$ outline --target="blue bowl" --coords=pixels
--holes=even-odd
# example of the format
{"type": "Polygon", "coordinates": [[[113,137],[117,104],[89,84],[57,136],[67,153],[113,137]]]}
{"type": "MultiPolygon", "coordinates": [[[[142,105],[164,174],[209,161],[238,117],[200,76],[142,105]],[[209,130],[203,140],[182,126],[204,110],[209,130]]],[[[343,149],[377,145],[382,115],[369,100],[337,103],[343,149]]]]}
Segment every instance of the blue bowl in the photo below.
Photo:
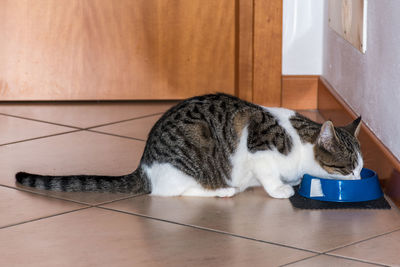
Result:
{"type": "Polygon", "coordinates": [[[353,180],[348,180],[328,179],[316,177],[306,174],[304,175],[298,192],[301,196],[312,199],[324,201],[339,202],[359,202],[377,199],[383,196],[383,193],[380,186],[377,174],[373,171],[369,169],[363,168],[361,172],[361,179],[353,180]]]}

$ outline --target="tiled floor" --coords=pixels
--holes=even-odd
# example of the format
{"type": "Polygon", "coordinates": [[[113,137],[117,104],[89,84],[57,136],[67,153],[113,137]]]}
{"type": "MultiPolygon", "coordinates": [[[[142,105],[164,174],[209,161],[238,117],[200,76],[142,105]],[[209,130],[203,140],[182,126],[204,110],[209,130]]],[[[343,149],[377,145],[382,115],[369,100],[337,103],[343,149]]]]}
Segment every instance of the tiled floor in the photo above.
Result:
{"type": "MultiPolygon", "coordinates": [[[[261,188],[251,189],[232,198],[164,198],[145,195],[139,196],[124,194],[47,192],[18,186],[14,181],[14,173],[22,170],[33,172],[55,174],[74,174],[79,173],[117,175],[129,172],[135,169],[139,161],[149,129],[171,103],[118,103],[0,104],[0,266],[217,266],[380,266],[385,265],[400,266],[400,211],[395,207],[389,210],[299,210],[292,207],[288,200],[270,199],[261,188]]],[[[306,110],[305,114],[314,119],[321,119],[316,112],[306,110]]]]}

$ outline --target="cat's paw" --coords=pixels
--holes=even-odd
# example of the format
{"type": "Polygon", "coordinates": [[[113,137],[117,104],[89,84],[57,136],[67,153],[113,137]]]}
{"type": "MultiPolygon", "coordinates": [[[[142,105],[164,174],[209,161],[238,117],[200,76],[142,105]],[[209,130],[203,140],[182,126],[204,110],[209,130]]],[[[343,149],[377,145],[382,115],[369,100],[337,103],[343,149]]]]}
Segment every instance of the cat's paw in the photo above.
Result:
{"type": "Polygon", "coordinates": [[[292,186],[296,186],[300,184],[301,183],[301,179],[296,179],[298,180],[291,181],[286,183],[292,186]]]}
{"type": "Polygon", "coordinates": [[[269,192],[268,192],[271,197],[276,198],[288,198],[294,195],[295,192],[294,191],[293,187],[287,184],[283,184],[285,185],[282,185],[269,192]]]}
{"type": "Polygon", "coordinates": [[[235,195],[238,191],[238,189],[231,187],[227,188],[223,188],[219,189],[216,190],[216,196],[219,197],[231,197],[235,195]]]}

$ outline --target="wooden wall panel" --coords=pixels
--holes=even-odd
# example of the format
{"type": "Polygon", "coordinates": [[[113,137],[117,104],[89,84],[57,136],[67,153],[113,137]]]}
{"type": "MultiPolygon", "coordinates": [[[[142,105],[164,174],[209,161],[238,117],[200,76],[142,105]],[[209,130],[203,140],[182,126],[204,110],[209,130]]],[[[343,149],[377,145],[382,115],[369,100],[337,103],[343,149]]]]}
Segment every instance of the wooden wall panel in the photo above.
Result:
{"type": "Polygon", "coordinates": [[[258,104],[269,106],[281,106],[281,80],[282,58],[282,0],[269,1],[259,0],[254,0],[254,36],[253,51],[254,55],[253,78],[253,101],[258,104]]]}
{"type": "Polygon", "coordinates": [[[254,23],[253,16],[253,1],[245,0],[236,0],[236,45],[236,70],[235,79],[236,95],[240,98],[249,101],[253,101],[253,30],[254,23]]]}
{"type": "Polygon", "coordinates": [[[114,0],[1,0],[0,5],[0,31],[2,35],[0,43],[0,100],[57,100],[120,99],[179,99],[198,94],[217,91],[235,94],[235,1],[225,0],[173,0],[114,0]]]}
{"type": "Polygon", "coordinates": [[[293,109],[317,109],[317,97],[319,76],[315,75],[283,75],[282,78],[282,107],[293,109]]]}
{"type": "Polygon", "coordinates": [[[329,17],[328,19],[330,27],[334,30],[346,40],[359,50],[364,53],[366,52],[367,38],[367,23],[366,19],[367,13],[367,0],[344,0],[340,1],[336,0],[329,0],[328,5],[329,12],[328,13],[329,17]]]}
{"type": "Polygon", "coordinates": [[[83,70],[82,66],[83,56],[82,11],[79,1],[70,1],[68,5],[53,1],[37,1],[21,0],[9,1],[5,0],[0,2],[0,32],[2,37],[0,41],[0,96],[2,100],[13,99],[25,99],[44,98],[51,91],[51,97],[56,98],[60,96],[67,95],[69,90],[78,86],[83,78],[83,70]]]}

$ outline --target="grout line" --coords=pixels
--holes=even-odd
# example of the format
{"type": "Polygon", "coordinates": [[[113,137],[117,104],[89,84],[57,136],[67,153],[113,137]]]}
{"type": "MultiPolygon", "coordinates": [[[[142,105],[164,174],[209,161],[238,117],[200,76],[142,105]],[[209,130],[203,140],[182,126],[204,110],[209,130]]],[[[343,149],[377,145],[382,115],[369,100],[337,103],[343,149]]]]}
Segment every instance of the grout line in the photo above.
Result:
{"type": "Polygon", "coordinates": [[[0,230],[3,229],[11,227],[18,226],[24,224],[41,220],[50,218],[55,217],[62,215],[79,211],[87,209],[94,208],[90,206],[89,207],[85,207],[69,211],[64,212],[51,215],[34,219],[33,219],[26,221],[9,225],[0,227],[0,230]]]}
{"type": "Polygon", "coordinates": [[[290,262],[279,266],[282,267],[287,266],[292,264],[304,261],[318,256],[322,255],[322,253],[318,253],[318,254],[307,257],[302,259],[296,260],[292,262],[290,262]]]}
{"type": "Polygon", "coordinates": [[[128,119],[105,123],[88,127],[80,127],[69,125],[59,123],[51,122],[30,118],[14,115],[3,113],[0,112],[0,115],[21,119],[54,125],[71,128],[75,130],[54,134],[25,139],[8,143],[0,144],[0,146],[4,146],[30,141],[44,138],[56,136],[64,134],[72,133],[80,131],[86,131],[101,134],[124,138],[137,141],[146,142],[145,140],[138,138],[127,136],[110,133],[93,130],[92,129],[98,128],[115,124],[131,121],[147,118],[163,114],[166,112],[159,112],[128,119]]]}
{"type": "Polygon", "coordinates": [[[50,122],[42,120],[31,118],[22,117],[22,116],[8,114],[4,113],[0,113],[0,115],[12,117],[20,119],[28,120],[37,122],[49,124],[65,127],[72,128],[80,130],[82,130],[82,128],[74,126],[66,125],[58,123],[52,122],[50,122]]]}
{"type": "Polygon", "coordinates": [[[133,140],[138,141],[145,142],[147,141],[142,139],[126,136],[110,133],[104,132],[93,130],[88,129],[87,131],[86,129],[83,131],[86,131],[99,134],[107,135],[117,137],[133,140]]]}
{"type": "MultiPolygon", "coordinates": [[[[0,184],[0,187],[4,187],[10,189],[12,189],[23,192],[30,193],[38,195],[45,197],[49,197],[49,198],[61,200],[83,205],[94,207],[95,205],[96,204],[92,204],[75,200],[65,198],[57,196],[54,196],[39,192],[35,191],[31,191],[28,189],[21,188],[0,184]]],[[[55,192],[57,191],[52,191],[48,191],[45,192],[55,192]]]]}
{"type": "MultiPolygon", "coordinates": [[[[67,127],[75,129],[75,130],[59,133],[48,135],[31,138],[21,140],[2,144],[0,144],[0,146],[12,145],[13,144],[24,142],[51,137],[65,134],[74,133],[80,131],[86,131],[94,133],[107,135],[117,137],[133,140],[138,141],[145,142],[147,141],[142,139],[110,133],[93,130],[91,129],[95,128],[110,125],[119,123],[129,121],[145,118],[162,114],[164,113],[158,113],[156,114],[148,115],[136,118],[129,119],[121,121],[114,122],[98,126],[94,126],[86,128],[81,128],[59,124],[58,124],[42,121],[30,119],[20,117],[21,119],[30,120],[36,121],[44,123],[67,127]]],[[[6,116],[16,117],[17,116],[9,115],[5,115],[6,116]]],[[[4,115],[5,114],[0,113],[0,115],[4,115]]]]}
{"type": "Polygon", "coordinates": [[[384,266],[386,267],[389,265],[386,265],[379,263],[369,261],[360,259],[352,258],[344,256],[336,255],[327,254],[323,253],[322,255],[330,256],[342,259],[346,259],[348,260],[355,261],[363,263],[372,264],[380,266],[384,266]]]}
{"type": "Polygon", "coordinates": [[[59,133],[48,135],[37,137],[21,140],[7,143],[1,144],[0,145],[1,146],[5,146],[20,143],[30,141],[52,137],[67,134],[78,132],[83,130],[78,129],[76,130],[75,130],[59,133]]]}
{"type": "Polygon", "coordinates": [[[330,255],[332,254],[327,254],[333,252],[337,250],[351,246],[374,239],[379,237],[387,235],[395,232],[400,231],[400,227],[399,227],[394,230],[373,236],[362,240],[356,241],[352,243],[342,246],[337,247],[333,249],[331,249],[327,251],[323,252],[323,254],[330,255]]]}
{"type": "Polygon", "coordinates": [[[80,104],[92,105],[103,104],[145,104],[156,105],[157,103],[166,104],[170,104],[172,105],[180,101],[179,99],[136,99],[138,100],[132,99],[77,99],[75,100],[11,100],[13,101],[7,100],[0,100],[0,104],[16,105],[21,105],[28,104],[26,105],[44,104],[49,105],[49,104],[53,105],[53,104],[57,105],[61,104],[61,105],[65,104],[69,105],[80,104]]]}
{"type": "Polygon", "coordinates": [[[400,213],[400,205],[396,205],[396,203],[389,197],[391,196],[389,196],[384,193],[384,196],[389,203],[392,209],[399,213],[400,213]]]}
{"type": "Polygon", "coordinates": [[[320,253],[316,255],[315,255],[302,259],[291,262],[280,266],[281,267],[288,266],[292,264],[297,263],[308,260],[312,258],[313,258],[324,255],[327,256],[336,257],[334,258],[344,259],[348,260],[353,261],[370,264],[373,264],[379,266],[388,266],[382,264],[368,261],[359,259],[351,258],[342,256],[323,254],[325,253],[320,253]]]}
{"type": "Polygon", "coordinates": [[[105,132],[93,130],[93,129],[116,124],[131,121],[147,118],[163,114],[166,112],[159,112],[128,119],[101,124],[88,127],[79,127],[50,122],[31,118],[27,118],[15,115],[0,113],[0,115],[7,116],[27,120],[54,125],[71,128],[76,130],[61,133],[31,138],[17,141],[1,144],[0,145],[1,146],[9,145],[39,139],[56,136],[58,135],[77,132],[78,131],[85,131],[117,137],[144,142],[147,141],[142,139],[105,132]]]}
{"type": "Polygon", "coordinates": [[[161,112],[145,115],[143,115],[138,117],[127,119],[122,120],[108,123],[101,124],[84,128],[81,128],[85,130],[90,130],[94,128],[97,128],[111,125],[125,122],[147,118],[163,114],[166,112],[164,111],[165,112],[161,112]]]}
{"type": "Polygon", "coordinates": [[[116,199],[100,203],[91,205],[94,207],[98,207],[102,205],[105,205],[110,204],[116,202],[125,200],[138,197],[140,196],[147,195],[144,193],[136,195],[132,195],[118,199],[116,199]]]}
{"type": "Polygon", "coordinates": [[[153,113],[152,114],[144,115],[137,117],[106,123],[101,124],[88,127],[80,127],[53,122],[46,121],[32,118],[9,114],[0,112],[0,115],[11,117],[38,122],[43,123],[54,125],[71,128],[78,130],[87,130],[100,127],[116,124],[129,121],[141,119],[158,115],[164,114],[166,111],[163,112],[153,113]]]}
{"type": "MultiPolygon", "coordinates": [[[[31,191],[27,189],[0,184],[0,187],[3,187],[16,190],[18,191],[30,193],[45,197],[48,197],[54,199],[62,200],[74,203],[76,204],[80,204],[92,207],[96,207],[100,205],[110,204],[111,203],[128,199],[144,195],[144,194],[135,195],[131,195],[124,197],[94,204],[76,200],[71,199],[59,196],[49,195],[44,192],[63,192],[61,191],[54,191],[48,190],[43,192],[43,193],[36,191],[31,191]]],[[[73,192],[64,192],[67,193],[75,193],[73,192]]]]}
{"type": "Polygon", "coordinates": [[[239,238],[268,244],[293,249],[299,250],[312,253],[321,253],[319,252],[307,249],[299,248],[293,246],[281,244],[269,241],[262,240],[254,238],[239,235],[214,229],[204,227],[200,226],[187,224],[171,221],[165,219],[157,218],[141,214],[123,211],[105,207],[97,207],[99,208],[107,210],[121,213],[140,217],[158,221],[174,224],[182,226],[190,227],[196,229],[207,231],[220,234],[225,235],[231,236],[239,238]]]}

